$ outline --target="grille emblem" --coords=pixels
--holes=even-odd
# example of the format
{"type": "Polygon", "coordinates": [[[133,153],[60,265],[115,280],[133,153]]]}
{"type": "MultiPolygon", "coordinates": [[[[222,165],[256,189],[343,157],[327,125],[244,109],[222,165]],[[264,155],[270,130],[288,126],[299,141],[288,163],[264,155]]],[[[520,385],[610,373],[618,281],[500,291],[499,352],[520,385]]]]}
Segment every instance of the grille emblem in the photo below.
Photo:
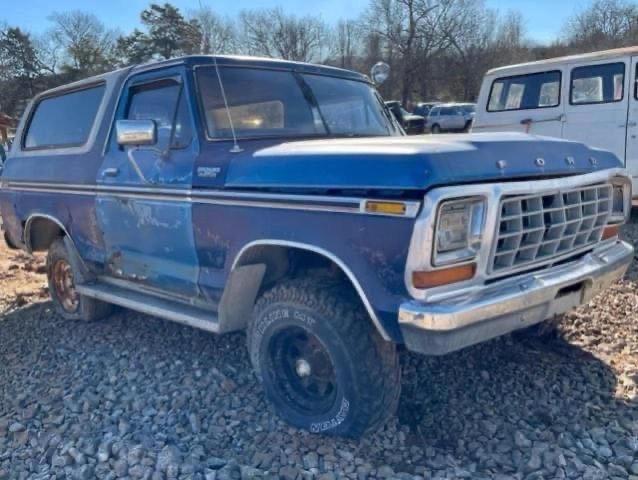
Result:
{"type": "Polygon", "coordinates": [[[504,169],[505,168],[507,164],[505,160],[499,160],[496,162],[496,166],[500,169],[504,169]]]}
{"type": "Polygon", "coordinates": [[[597,165],[597,163],[598,163],[596,158],[594,157],[590,157],[589,160],[592,166],[593,165],[597,165]]]}
{"type": "Polygon", "coordinates": [[[568,156],[565,159],[565,163],[566,161],[567,165],[571,166],[575,165],[575,161],[574,157],[570,156],[568,156]]]}
{"type": "Polygon", "coordinates": [[[537,159],[536,157],[535,163],[538,167],[542,167],[545,166],[545,162],[544,158],[540,157],[538,157],[537,159]]]}

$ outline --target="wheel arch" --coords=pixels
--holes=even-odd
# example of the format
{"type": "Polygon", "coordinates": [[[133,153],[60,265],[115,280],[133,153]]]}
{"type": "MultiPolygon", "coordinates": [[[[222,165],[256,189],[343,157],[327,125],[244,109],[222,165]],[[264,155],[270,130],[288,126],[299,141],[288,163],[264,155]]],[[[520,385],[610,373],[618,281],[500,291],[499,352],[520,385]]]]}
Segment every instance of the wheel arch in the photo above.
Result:
{"type": "MultiPolygon", "coordinates": [[[[367,312],[373,324],[384,340],[391,340],[390,335],[384,327],[356,276],[345,263],[335,254],[320,247],[309,244],[284,240],[264,239],[247,243],[235,256],[231,269],[230,278],[224,291],[220,307],[220,322],[234,323],[231,319],[239,317],[233,309],[240,309],[236,305],[242,302],[230,301],[233,299],[246,298],[247,294],[251,299],[250,307],[252,311],[259,289],[269,276],[283,276],[282,271],[288,269],[281,264],[290,251],[304,252],[335,266],[353,288],[367,312]],[[248,267],[253,270],[246,270],[244,276],[254,278],[257,274],[260,281],[252,283],[253,292],[244,293],[237,290],[243,282],[233,282],[233,275],[241,275],[240,270],[248,267]],[[257,266],[261,266],[260,270],[254,270],[257,266]]],[[[238,315],[244,319],[245,311],[243,315],[238,315]]]]}
{"type": "Polygon", "coordinates": [[[41,213],[34,213],[28,217],[24,225],[24,231],[23,235],[25,248],[30,253],[47,250],[56,238],[65,237],[71,238],[63,224],[60,220],[50,215],[41,213]]]}

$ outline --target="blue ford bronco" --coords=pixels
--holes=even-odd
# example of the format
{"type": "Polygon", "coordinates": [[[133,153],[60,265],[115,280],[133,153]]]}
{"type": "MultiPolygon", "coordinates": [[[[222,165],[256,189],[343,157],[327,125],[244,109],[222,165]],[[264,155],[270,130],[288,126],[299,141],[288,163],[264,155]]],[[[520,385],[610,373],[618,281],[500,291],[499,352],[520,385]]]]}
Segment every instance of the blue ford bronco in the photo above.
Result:
{"type": "Polygon", "coordinates": [[[59,315],[72,321],[103,318],[114,304],[217,333],[245,330],[250,361],[275,411],[289,423],[318,433],[357,436],[377,427],[395,412],[400,392],[399,346],[428,355],[442,355],[540,322],[583,303],[623,275],[633,257],[633,248],[619,239],[619,228],[630,212],[630,180],[615,155],[572,142],[511,133],[449,136],[406,137],[366,76],[346,70],[308,64],[242,57],[194,56],[124,69],[45,92],[34,99],[23,117],[1,177],[0,205],[7,244],[31,252],[46,250],[49,291],[59,315]]]}

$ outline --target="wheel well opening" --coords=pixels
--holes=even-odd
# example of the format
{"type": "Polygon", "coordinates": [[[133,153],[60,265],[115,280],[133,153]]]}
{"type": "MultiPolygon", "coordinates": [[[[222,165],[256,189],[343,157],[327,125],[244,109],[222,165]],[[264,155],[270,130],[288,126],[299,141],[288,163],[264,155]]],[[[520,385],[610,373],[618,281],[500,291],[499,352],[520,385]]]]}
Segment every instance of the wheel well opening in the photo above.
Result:
{"type": "Polygon", "coordinates": [[[56,239],[64,236],[65,234],[64,230],[54,221],[45,217],[37,217],[28,222],[25,228],[25,242],[28,250],[35,252],[36,251],[46,251],[56,239]]]}
{"type": "MultiPolygon", "coordinates": [[[[255,286],[255,290],[249,292],[225,291],[229,298],[250,298],[253,303],[249,306],[252,311],[255,301],[263,291],[267,290],[281,280],[292,278],[309,278],[319,284],[328,286],[337,283],[343,285],[342,292],[351,292],[353,301],[359,302],[360,306],[366,311],[381,334],[386,338],[387,334],[378,323],[373,310],[363,293],[355,284],[355,280],[345,270],[339,263],[323,253],[301,247],[282,245],[256,245],[244,251],[234,265],[233,274],[248,266],[261,265],[265,266],[262,280],[255,286]]],[[[237,318],[239,307],[232,306],[229,310],[224,312],[226,318],[237,318]]],[[[241,327],[237,324],[233,324],[234,330],[241,327]]],[[[246,327],[247,320],[243,321],[241,326],[246,327]]],[[[227,302],[232,305],[238,305],[234,302],[227,302]]],[[[246,314],[241,317],[246,319],[246,314]]]]}
{"type": "Polygon", "coordinates": [[[260,263],[265,264],[266,268],[262,283],[261,290],[268,288],[283,278],[298,278],[304,276],[314,276],[346,283],[354,290],[354,286],[342,268],[330,258],[317,252],[297,247],[268,245],[252,247],[245,252],[237,263],[236,267],[244,265],[260,263]]]}

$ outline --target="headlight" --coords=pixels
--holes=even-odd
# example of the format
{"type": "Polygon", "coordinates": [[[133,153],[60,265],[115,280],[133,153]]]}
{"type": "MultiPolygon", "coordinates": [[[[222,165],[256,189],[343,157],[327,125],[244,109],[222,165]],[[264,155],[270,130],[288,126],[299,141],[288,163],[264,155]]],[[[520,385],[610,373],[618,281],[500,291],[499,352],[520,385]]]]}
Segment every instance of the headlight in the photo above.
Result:
{"type": "Polygon", "coordinates": [[[480,247],[484,227],[486,204],[485,199],[478,197],[471,197],[455,200],[445,201],[440,204],[438,214],[435,235],[435,242],[433,254],[433,265],[438,266],[461,262],[472,259],[476,256],[480,247]]]}
{"type": "Polygon", "coordinates": [[[631,205],[631,182],[627,179],[620,179],[617,183],[613,183],[612,188],[612,209],[609,223],[621,223],[627,221],[630,213],[631,205]]]}

